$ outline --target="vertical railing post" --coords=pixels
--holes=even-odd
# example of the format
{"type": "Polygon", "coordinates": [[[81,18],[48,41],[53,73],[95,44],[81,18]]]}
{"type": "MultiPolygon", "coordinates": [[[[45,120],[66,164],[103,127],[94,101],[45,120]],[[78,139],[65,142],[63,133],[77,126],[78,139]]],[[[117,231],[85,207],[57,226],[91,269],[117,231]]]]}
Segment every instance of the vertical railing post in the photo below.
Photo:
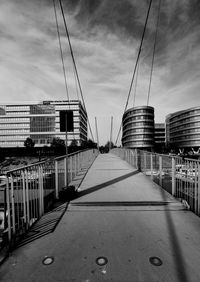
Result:
{"type": "Polygon", "coordinates": [[[44,200],[43,185],[43,178],[42,171],[42,167],[39,166],[38,170],[39,182],[39,213],[40,217],[43,215],[44,211],[44,200]]]}
{"type": "Polygon", "coordinates": [[[77,154],[74,155],[75,160],[74,165],[74,175],[76,178],[77,172],[77,154]]]}
{"type": "Polygon", "coordinates": [[[139,169],[138,162],[138,152],[136,148],[135,150],[135,161],[134,162],[136,169],[139,169]]]}
{"type": "Polygon", "coordinates": [[[198,215],[200,215],[200,162],[198,162],[197,167],[197,171],[198,179],[197,177],[198,181],[197,185],[198,189],[198,215]]]}
{"type": "Polygon", "coordinates": [[[6,183],[6,196],[7,204],[8,220],[8,240],[10,245],[11,241],[11,236],[12,238],[11,229],[11,219],[10,204],[10,191],[9,182],[9,178],[7,174],[6,183]]]}
{"type": "Polygon", "coordinates": [[[193,171],[195,172],[194,179],[194,183],[195,185],[194,190],[195,188],[194,193],[195,209],[195,213],[198,214],[198,183],[197,176],[198,178],[197,174],[198,168],[196,161],[195,164],[193,161],[192,165],[191,174],[191,178],[193,178],[193,171]]]}
{"type": "Polygon", "coordinates": [[[162,186],[162,156],[159,156],[159,185],[162,186]]]}
{"type": "MultiPolygon", "coordinates": [[[[55,198],[58,199],[59,197],[59,187],[58,184],[59,186],[58,177],[58,162],[59,161],[55,160],[55,198]]],[[[66,177],[65,178],[66,180],[66,177]]]]}
{"type": "Polygon", "coordinates": [[[146,175],[146,173],[147,159],[146,160],[147,155],[145,151],[143,154],[144,158],[144,171],[146,175]]]}
{"type": "Polygon", "coordinates": [[[28,182],[28,172],[26,169],[25,174],[25,183],[26,197],[27,214],[27,229],[30,223],[30,218],[29,203],[29,197],[28,182]]]}
{"type": "Polygon", "coordinates": [[[175,194],[175,189],[176,181],[175,176],[176,172],[175,159],[176,158],[172,157],[172,195],[175,196],[176,192],[175,194]]]}
{"type": "Polygon", "coordinates": [[[25,181],[25,173],[23,170],[22,175],[22,188],[23,204],[23,212],[24,222],[27,229],[27,222],[26,207],[26,195],[25,191],[26,193],[26,189],[25,186],[26,188],[25,181]]]}
{"type": "Polygon", "coordinates": [[[67,158],[65,155],[64,162],[64,184],[66,188],[68,184],[68,167],[67,162],[67,158]]]}
{"type": "Polygon", "coordinates": [[[153,155],[151,152],[150,157],[150,163],[151,177],[151,181],[153,178],[153,155]]]}
{"type": "Polygon", "coordinates": [[[12,234],[15,238],[15,230],[16,232],[15,227],[15,204],[14,191],[13,176],[12,174],[11,179],[11,198],[12,214],[12,227],[11,227],[13,232],[12,233],[12,234]]]}
{"type": "Polygon", "coordinates": [[[70,174],[70,183],[73,179],[73,156],[71,156],[70,159],[70,172],[69,170],[70,174]]]}
{"type": "Polygon", "coordinates": [[[41,166],[41,173],[40,171],[41,175],[41,187],[42,189],[41,190],[42,194],[41,192],[42,198],[41,197],[42,200],[42,216],[44,213],[44,184],[43,186],[44,182],[44,177],[43,170],[43,166],[41,166]]]}

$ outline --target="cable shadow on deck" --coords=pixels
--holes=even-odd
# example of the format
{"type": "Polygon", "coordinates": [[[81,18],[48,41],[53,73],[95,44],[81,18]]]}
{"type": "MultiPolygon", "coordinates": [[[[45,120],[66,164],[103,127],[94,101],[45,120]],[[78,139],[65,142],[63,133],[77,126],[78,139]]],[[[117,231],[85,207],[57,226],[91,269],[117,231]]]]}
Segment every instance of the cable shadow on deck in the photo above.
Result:
{"type": "Polygon", "coordinates": [[[130,177],[139,173],[139,171],[137,170],[132,172],[131,172],[127,174],[121,176],[108,181],[89,188],[83,191],[78,192],[71,200],[74,200],[89,194],[97,191],[111,185],[124,180],[130,177]]]}
{"type": "MultiPolygon", "coordinates": [[[[191,281],[188,277],[188,276],[186,272],[184,257],[182,253],[181,247],[178,239],[175,227],[175,224],[171,214],[170,211],[165,211],[165,215],[167,224],[169,237],[170,241],[171,248],[174,255],[173,256],[174,263],[176,270],[178,281],[183,282],[187,282],[191,281]]],[[[165,202],[167,199],[167,192],[162,188],[160,188],[160,192],[163,199],[165,202]]]]}

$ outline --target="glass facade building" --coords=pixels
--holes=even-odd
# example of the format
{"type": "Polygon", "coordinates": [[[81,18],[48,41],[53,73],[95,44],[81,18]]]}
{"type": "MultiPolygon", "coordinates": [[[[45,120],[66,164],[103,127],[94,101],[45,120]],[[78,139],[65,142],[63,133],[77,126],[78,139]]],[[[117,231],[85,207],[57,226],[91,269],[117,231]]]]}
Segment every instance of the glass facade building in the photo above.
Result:
{"type": "Polygon", "coordinates": [[[155,144],[159,144],[164,145],[165,143],[165,124],[163,123],[155,123],[154,134],[154,136],[155,144]]]}
{"type": "Polygon", "coordinates": [[[58,137],[61,139],[65,140],[65,132],[60,132],[60,120],[59,116],[61,110],[72,110],[74,118],[74,131],[68,133],[68,145],[74,139],[78,141],[78,145],[82,141],[87,140],[87,114],[80,101],[76,100],[72,100],[68,101],[64,100],[59,101],[44,101],[40,103],[0,105],[0,147],[24,147],[24,141],[29,137],[35,142],[35,146],[40,147],[45,146],[49,146],[53,138],[58,137]]]}
{"type": "Polygon", "coordinates": [[[139,148],[150,149],[154,147],[154,108],[149,106],[137,106],[139,107],[134,107],[127,110],[124,114],[122,120],[122,144],[124,147],[133,148],[139,148]]]}
{"type": "Polygon", "coordinates": [[[200,106],[192,108],[170,114],[166,117],[166,142],[168,146],[173,146],[179,148],[199,148],[200,146],[200,106]]]}

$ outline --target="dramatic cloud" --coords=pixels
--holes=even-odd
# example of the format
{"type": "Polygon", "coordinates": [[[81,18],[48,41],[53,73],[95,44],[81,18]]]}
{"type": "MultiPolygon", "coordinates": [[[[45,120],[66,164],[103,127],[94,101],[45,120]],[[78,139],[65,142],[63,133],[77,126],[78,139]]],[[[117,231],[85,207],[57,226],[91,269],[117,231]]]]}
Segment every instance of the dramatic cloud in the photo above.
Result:
{"type": "MultiPolygon", "coordinates": [[[[91,124],[94,132],[94,118],[97,117],[100,141],[103,145],[109,139],[110,133],[110,117],[114,117],[114,142],[119,129],[128,93],[148,7],[150,1],[124,0],[62,0],[63,5],[86,105],[91,124]]],[[[67,99],[63,76],[53,5],[52,0],[1,0],[0,5],[0,34],[1,38],[0,51],[0,83],[1,103],[49,100],[50,99],[67,99]]],[[[200,73],[200,39],[199,35],[200,27],[200,2],[196,0],[161,0],[161,7],[150,99],[150,105],[155,107],[156,122],[164,122],[166,115],[172,112],[199,105],[200,73]]],[[[151,9],[140,60],[137,82],[135,101],[135,105],[146,105],[147,97],[158,7],[160,1],[153,1],[151,9]]],[[[77,99],[77,84],[74,78],[74,72],[67,40],[58,1],[55,1],[56,5],[66,69],[70,99],[77,99]]],[[[133,107],[135,87],[135,80],[128,107],[133,107]]]]}

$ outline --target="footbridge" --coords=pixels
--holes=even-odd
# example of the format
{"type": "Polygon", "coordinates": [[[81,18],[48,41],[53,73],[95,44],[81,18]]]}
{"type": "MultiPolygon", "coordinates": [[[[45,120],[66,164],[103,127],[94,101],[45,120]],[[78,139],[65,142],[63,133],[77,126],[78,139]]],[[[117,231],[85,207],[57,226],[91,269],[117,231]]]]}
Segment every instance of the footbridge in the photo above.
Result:
{"type": "MultiPolygon", "coordinates": [[[[70,186],[68,192],[55,186],[55,197],[63,196],[66,200],[52,210],[44,214],[33,224],[29,227],[20,243],[14,247],[7,258],[0,266],[0,281],[106,281],[148,282],[153,281],[200,282],[200,250],[200,221],[198,215],[199,208],[198,193],[199,181],[198,176],[199,164],[190,160],[184,160],[149,153],[115,149],[107,154],[97,154],[93,153],[88,164],[77,173],[70,186]],[[183,171],[183,168],[187,169],[187,178],[183,171]],[[69,191],[72,187],[76,187],[74,191],[69,191]]],[[[13,235],[13,212],[10,211],[9,225],[12,226],[10,233],[10,240],[13,235]]],[[[26,182],[27,172],[24,172],[24,198],[29,186],[26,182]]],[[[37,202],[41,213],[44,205],[37,202]]],[[[59,183],[59,179],[55,174],[54,183],[59,183]]],[[[76,157],[77,162],[80,169],[80,158],[76,157]]],[[[36,209],[36,204],[32,203],[32,210],[36,209]]],[[[36,198],[32,189],[32,200],[36,198]]],[[[24,200],[23,208],[28,207],[24,200]]],[[[15,189],[12,196],[16,198],[15,189]]],[[[56,163],[57,171],[60,165],[56,163]]],[[[11,200],[10,207],[14,208],[11,200]]],[[[26,211],[26,225],[28,215],[26,211]]],[[[29,218],[31,210],[29,205],[29,218]]],[[[75,161],[73,166],[75,170],[75,161]]],[[[82,160],[86,160],[86,156],[82,160]]]]}

